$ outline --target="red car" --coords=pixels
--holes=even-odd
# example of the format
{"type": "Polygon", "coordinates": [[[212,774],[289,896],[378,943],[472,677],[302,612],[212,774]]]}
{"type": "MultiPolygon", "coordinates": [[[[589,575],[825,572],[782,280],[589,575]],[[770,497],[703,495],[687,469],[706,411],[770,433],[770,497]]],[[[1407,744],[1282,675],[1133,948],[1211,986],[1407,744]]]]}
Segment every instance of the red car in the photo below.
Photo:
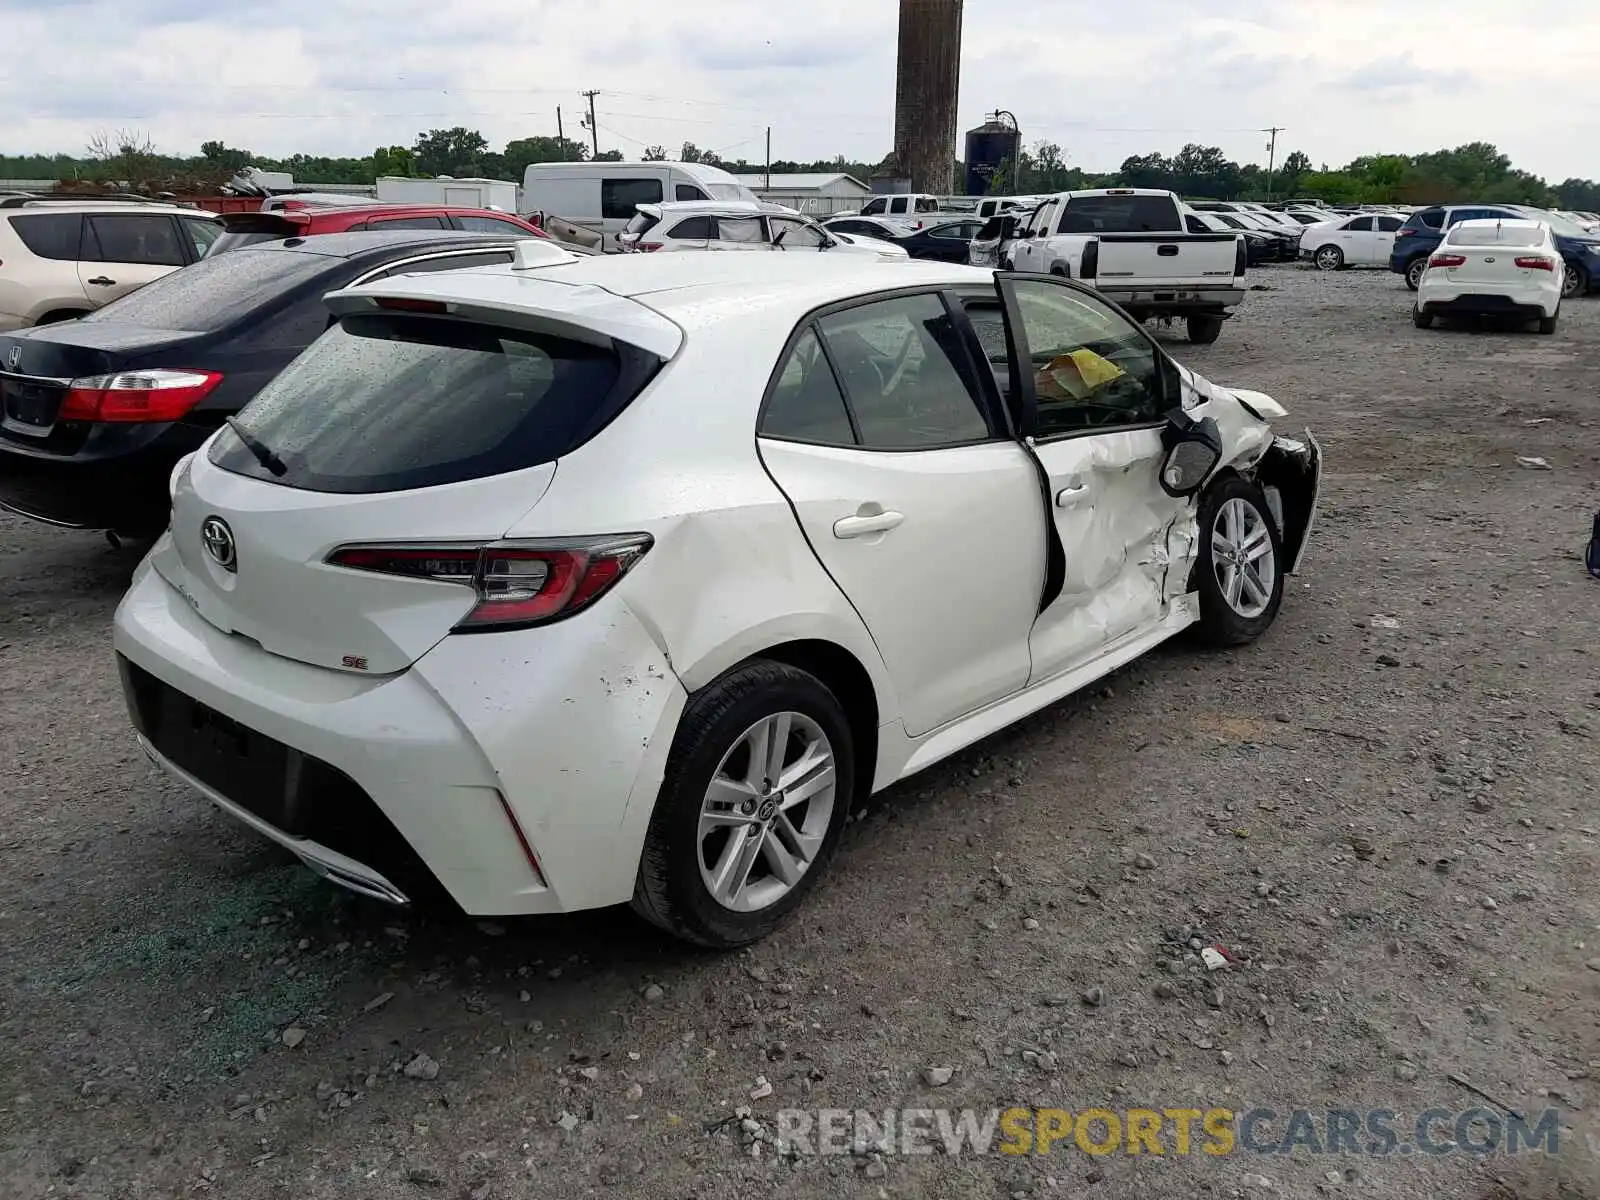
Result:
{"type": "Polygon", "coordinates": [[[369,204],[329,207],[289,203],[279,210],[224,214],[220,219],[224,230],[207,252],[212,255],[259,242],[339,232],[430,229],[450,229],[503,234],[516,237],[547,237],[541,229],[516,215],[490,210],[433,205],[369,204]]]}

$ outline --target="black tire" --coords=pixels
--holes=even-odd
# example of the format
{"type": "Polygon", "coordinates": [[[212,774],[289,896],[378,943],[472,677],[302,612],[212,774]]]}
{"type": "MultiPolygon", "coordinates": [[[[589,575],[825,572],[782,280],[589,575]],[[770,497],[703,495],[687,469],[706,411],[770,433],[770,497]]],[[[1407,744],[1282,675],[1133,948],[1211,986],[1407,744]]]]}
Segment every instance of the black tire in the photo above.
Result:
{"type": "Polygon", "coordinates": [[[1200,596],[1201,618],[1193,630],[1202,642],[1221,647],[1241,646],[1255,640],[1272,624],[1281,605],[1285,582],[1281,533],[1261,492],[1255,485],[1238,476],[1229,476],[1212,485],[1201,497],[1198,519],[1200,543],[1193,586],[1200,596]],[[1268,528],[1274,571],[1273,585],[1265,610],[1252,617],[1244,617],[1230,605],[1219,582],[1213,556],[1213,533],[1226,503],[1235,499],[1244,501],[1256,510],[1268,528]]]}
{"type": "Polygon", "coordinates": [[[791,665],[756,659],[732,670],[692,696],[680,721],[644,845],[632,905],[641,916],[678,937],[709,948],[727,950],[754,942],[774,932],[800,905],[827,868],[848,815],[855,784],[855,750],[849,720],[835,695],[816,677],[791,665]],[[832,745],[835,762],[835,802],[827,832],[809,868],[787,894],[768,907],[752,912],[739,912],[723,906],[710,894],[700,872],[699,820],[706,791],[723,758],[749,728],[766,716],[787,711],[799,712],[815,721],[832,745]]]}
{"type": "Polygon", "coordinates": [[[1339,247],[1332,245],[1325,245],[1317,249],[1313,256],[1313,261],[1319,270],[1330,271],[1336,271],[1342,269],[1345,263],[1342,251],[1339,247]]]}
{"type": "Polygon", "coordinates": [[[1427,269],[1428,257],[1424,255],[1415,259],[1408,265],[1405,275],[1405,279],[1408,289],[1414,292],[1418,290],[1422,275],[1427,269]]]}
{"type": "Polygon", "coordinates": [[[1412,318],[1414,326],[1420,329],[1429,329],[1433,327],[1436,318],[1434,314],[1426,313],[1419,308],[1413,307],[1412,318]]]}
{"type": "Polygon", "coordinates": [[[1216,342],[1222,330],[1224,321],[1222,317],[1205,315],[1197,315],[1186,318],[1186,329],[1188,341],[1194,344],[1212,344],[1216,342]]]}
{"type": "Polygon", "coordinates": [[[1548,317],[1540,317],[1537,322],[1537,329],[1539,334],[1546,335],[1550,335],[1556,332],[1558,324],[1558,314],[1548,317]]]}
{"type": "Polygon", "coordinates": [[[1058,261],[1051,265],[1049,273],[1053,276],[1065,278],[1070,278],[1071,274],[1069,265],[1058,261]]]}
{"type": "Polygon", "coordinates": [[[1580,265],[1568,263],[1565,267],[1563,280],[1562,299],[1585,296],[1589,288],[1589,277],[1587,271],[1580,265]]]}

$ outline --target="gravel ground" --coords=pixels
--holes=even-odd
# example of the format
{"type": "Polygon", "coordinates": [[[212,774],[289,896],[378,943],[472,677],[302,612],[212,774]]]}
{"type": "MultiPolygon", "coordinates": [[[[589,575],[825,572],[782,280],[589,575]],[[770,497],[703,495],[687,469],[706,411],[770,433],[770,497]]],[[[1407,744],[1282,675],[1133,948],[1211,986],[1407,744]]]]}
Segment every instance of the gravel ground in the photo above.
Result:
{"type": "Polygon", "coordinates": [[[116,685],[107,625],[134,552],[0,517],[0,822],[0,1195],[320,1197],[903,1197],[1341,1195],[1424,1197],[1600,1196],[1600,903],[1600,754],[1600,590],[1579,561],[1600,490],[1595,387],[1600,368],[1600,298],[1569,304],[1557,336],[1412,329],[1408,293],[1393,275],[1271,269],[1214,347],[1171,346],[1214,380],[1270,391],[1320,435],[1328,458],[1323,507],[1311,554],[1269,636],[1237,653],[1170,648],[877,799],[851,827],[831,876],[792,925],[747,953],[709,957],[666,942],[623,911],[486,926],[388,911],[331,889],[152,769],[134,747],[116,685]],[[1049,1155],[774,1155],[777,1109],[1005,1108],[1013,1104],[1084,1108],[1395,1109],[1402,1138],[1423,1109],[1560,1109],[1559,1154],[1403,1156],[1175,1152],[1090,1156],[1065,1139],[1049,1155]],[[1239,961],[1213,975],[1184,960],[1189,936],[1223,944],[1239,961]]]}

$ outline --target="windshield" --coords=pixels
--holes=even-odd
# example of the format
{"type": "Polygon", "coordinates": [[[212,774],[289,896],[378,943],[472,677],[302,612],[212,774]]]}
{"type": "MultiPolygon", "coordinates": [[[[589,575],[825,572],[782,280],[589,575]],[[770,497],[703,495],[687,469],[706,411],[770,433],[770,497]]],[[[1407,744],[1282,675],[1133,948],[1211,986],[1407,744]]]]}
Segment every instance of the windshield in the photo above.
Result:
{"type": "Polygon", "coordinates": [[[1529,208],[1522,210],[1537,220],[1549,225],[1553,232],[1565,236],[1593,239],[1595,234],[1567,218],[1550,211],[1529,208]]]}
{"type": "Polygon", "coordinates": [[[257,314],[275,294],[282,295],[343,261],[318,254],[270,249],[249,250],[209,255],[195,264],[176,270],[80,318],[82,322],[123,324],[159,329],[200,332],[219,330],[240,319],[257,314]]]}

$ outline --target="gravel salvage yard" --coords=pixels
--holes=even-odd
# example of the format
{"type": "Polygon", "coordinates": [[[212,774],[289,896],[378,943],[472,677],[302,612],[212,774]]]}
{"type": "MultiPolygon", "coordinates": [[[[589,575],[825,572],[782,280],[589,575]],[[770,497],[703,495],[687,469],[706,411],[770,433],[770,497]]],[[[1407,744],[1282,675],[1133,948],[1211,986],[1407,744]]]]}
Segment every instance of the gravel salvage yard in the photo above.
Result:
{"type": "Polygon", "coordinates": [[[1149,1197],[1153,1196],[1600,1197],[1600,588],[1580,563],[1600,489],[1600,298],[1567,303],[1556,336],[1412,329],[1405,286],[1386,272],[1326,275],[1286,266],[1252,272],[1256,290],[1213,347],[1169,344],[1215,382],[1267,390],[1317,433],[1328,456],[1322,510],[1306,566],[1262,642],[1224,655],[1173,645],[880,798],[858,815],[828,879],[792,925],[742,955],[697,956],[619,910],[557,920],[474,924],[389,911],[329,887],[146,764],[122,712],[108,622],[136,552],[0,515],[0,1197],[465,1197],[1149,1197]],[[1425,1109],[1561,1111],[1558,1155],[1176,1153],[1088,1155],[1066,1138],[1048,1155],[775,1154],[778,1109],[1006,1108],[1015,1104],[1081,1109],[1394,1109],[1401,1132],[1425,1109]],[[1207,973],[1196,953],[1215,942],[1238,961],[1207,973]]]}

